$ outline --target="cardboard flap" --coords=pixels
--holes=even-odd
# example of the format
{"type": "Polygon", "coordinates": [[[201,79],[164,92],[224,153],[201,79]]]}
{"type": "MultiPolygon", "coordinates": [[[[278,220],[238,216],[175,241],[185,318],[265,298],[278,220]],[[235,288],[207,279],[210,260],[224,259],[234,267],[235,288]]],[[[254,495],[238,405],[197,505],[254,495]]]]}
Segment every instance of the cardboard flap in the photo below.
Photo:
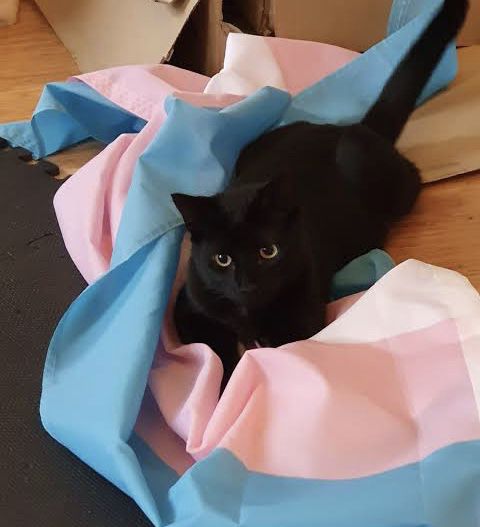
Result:
{"type": "MultiPolygon", "coordinates": [[[[391,0],[269,0],[270,8],[271,24],[276,36],[290,38],[322,42],[337,45],[358,51],[364,51],[384,38],[390,11],[392,4],[391,0]]],[[[457,40],[460,46],[480,44],[480,0],[470,0],[471,7],[466,23],[457,40]]]]}
{"type": "Polygon", "coordinates": [[[157,2],[150,0],[104,0],[69,2],[62,0],[35,0],[59,37],[78,63],[81,72],[86,72],[113,66],[140,63],[159,63],[167,58],[182,28],[199,0],[176,0],[157,2]]]}
{"type": "Polygon", "coordinates": [[[406,127],[399,142],[399,149],[420,168],[425,182],[437,180],[477,170],[480,166],[480,46],[459,49],[459,72],[457,78],[449,89],[429,101],[416,110],[406,127]]]}

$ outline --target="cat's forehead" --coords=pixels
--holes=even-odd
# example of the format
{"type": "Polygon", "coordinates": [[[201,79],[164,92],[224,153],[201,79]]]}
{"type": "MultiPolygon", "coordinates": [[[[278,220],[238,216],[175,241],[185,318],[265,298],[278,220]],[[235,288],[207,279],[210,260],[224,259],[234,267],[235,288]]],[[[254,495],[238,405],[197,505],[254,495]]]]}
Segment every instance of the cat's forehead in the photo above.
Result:
{"type": "Polygon", "coordinates": [[[259,189],[264,185],[260,184],[248,184],[237,187],[233,186],[218,196],[217,202],[221,210],[223,219],[230,229],[241,228],[246,226],[245,224],[249,222],[255,207],[259,189]]]}
{"type": "Polygon", "coordinates": [[[279,238],[280,234],[275,232],[275,229],[265,224],[256,224],[246,221],[226,222],[211,229],[206,234],[204,241],[206,245],[218,249],[227,250],[231,251],[235,249],[238,251],[248,250],[252,248],[256,248],[267,243],[273,243],[279,238]]]}

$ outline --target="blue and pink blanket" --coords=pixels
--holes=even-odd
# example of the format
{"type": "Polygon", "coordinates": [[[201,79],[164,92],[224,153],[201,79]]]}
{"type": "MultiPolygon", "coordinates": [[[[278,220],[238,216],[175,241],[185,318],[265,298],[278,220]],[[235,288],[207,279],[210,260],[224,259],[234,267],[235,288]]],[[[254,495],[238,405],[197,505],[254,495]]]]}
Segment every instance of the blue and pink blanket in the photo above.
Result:
{"type": "MultiPolygon", "coordinates": [[[[474,527],[480,525],[480,297],[466,280],[453,272],[411,260],[395,267],[385,252],[375,251],[351,263],[335,277],[328,314],[330,324],[310,339],[274,349],[254,349],[245,353],[220,400],[218,396],[223,367],[213,350],[202,344],[180,346],[171,319],[171,305],[181,282],[189,247],[179,215],[170,198],[170,193],[211,194],[224,188],[240,149],[269,128],[300,119],[334,123],[356,122],[374,101],[394,67],[429,20],[441,1],[395,0],[387,38],[363,55],[326,45],[231,34],[224,69],[212,79],[165,65],[123,67],[92,73],[46,87],[31,122],[0,126],[0,135],[43,156],[93,136],[109,145],[60,188],[54,203],[67,248],[89,285],[69,308],[53,336],[45,367],[41,408],[42,422],[51,435],[136,501],[156,527],[270,527],[474,527]]],[[[456,55],[452,45],[430,81],[422,100],[444,87],[455,77],[456,55]]]]}

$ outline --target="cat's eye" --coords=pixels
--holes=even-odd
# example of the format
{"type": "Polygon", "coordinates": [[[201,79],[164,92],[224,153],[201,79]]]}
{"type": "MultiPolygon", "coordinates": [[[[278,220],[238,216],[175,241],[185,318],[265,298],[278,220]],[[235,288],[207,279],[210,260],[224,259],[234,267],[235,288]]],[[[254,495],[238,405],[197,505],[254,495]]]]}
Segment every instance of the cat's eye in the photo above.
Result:
{"type": "Polygon", "coordinates": [[[227,254],[217,254],[213,257],[215,262],[219,267],[226,268],[230,266],[232,262],[232,257],[227,254]]]}
{"type": "Polygon", "coordinates": [[[279,251],[278,246],[274,244],[272,244],[272,245],[264,247],[262,247],[259,251],[261,258],[269,260],[274,258],[278,255],[279,251]]]}

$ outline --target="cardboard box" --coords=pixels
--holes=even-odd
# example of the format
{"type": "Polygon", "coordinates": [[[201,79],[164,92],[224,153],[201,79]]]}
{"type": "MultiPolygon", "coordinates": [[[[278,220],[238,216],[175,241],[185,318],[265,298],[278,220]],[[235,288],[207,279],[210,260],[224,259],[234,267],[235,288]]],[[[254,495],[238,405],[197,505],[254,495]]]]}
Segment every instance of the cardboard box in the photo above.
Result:
{"type": "MultiPolygon", "coordinates": [[[[208,75],[216,74],[222,66],[227,33],[231,31],[241,31],[249,33],[328,43],[359,51],[364,51],[385,37],[392,0],[201,0],[199,6],[184,30],[174,53],[174,63],[208,75]]],[[[457,42],[461,47],[480,43],[480,0],[471,0],[471,8],[467,22],[457,42]]]]}
{"type": "Polygon", "coordinates": [[[459,74],[450,88],[428,101],[417,109],[409,120],[398,143],[398,148],[420,168],[424,182],[429,182],[478,170],[480,165],[480,45],[459,49],[459,74]]]}
{"type": "MultiPolygon", "coordinates": [[[[337,45],[358,51],[364,51],[385,37],[392,0],[294,0],[271,0],[270,13],[272,17],[271,23],[276,36],[297,39],[318,41],[337,45]]],[[[463,46],[471,45],[480,43],[480,0],[471,0],[471,7],[467,22],[457,41],[458,45],[463,46]]]]}
{"type": "Polygon", "coordinates": [[[332,44],[359,51],[363,51],[379,41],[385,36],[391,4],[391,0],[297,0],[293,2],[289,0],[272,0],[272,24],[276,36],[288,38],[317,41],[332,44]]]}
{"type": "MultiPolygon", "coordinates": [[[[123,64],[160,62],[169,59],[175,43],[174,64],[210,75],[217,73],[222,66],[227,33],[235,31],[330,43],[359,51],[363,51],[384,37],[392,0],[120,0],[77,0],[73,2],[62,0],[35,0],[51,25],[77,62],[82,72],[123,64]],[[188,20],[186,27],[177,42],[177,37],[188,20]]],[[[466,25],[458,41],[460,45],[480,44],[480,0],[471,0],[471,11],[466,25]]]]}
{"type": "Polygon", "coordinates": [[[224,22],[223,17],[223,0],[201,0],[198,4],[176,42],[173,51],[170,63],[183,68],[212,76],[222,68],[228,32],[239,30],[231,24],[224,22]]]}
{"type": "Polygon", "coordinates": [[[91,71],[113,66],[140,63],[158,63],[167,59],[182,28],[188,19],[198,0],[165,0],[158,2],[151,0],[79,0],[72,1],[61,0],[35,0],[57,34],[76,61],[81,72],[91,71]]]}

